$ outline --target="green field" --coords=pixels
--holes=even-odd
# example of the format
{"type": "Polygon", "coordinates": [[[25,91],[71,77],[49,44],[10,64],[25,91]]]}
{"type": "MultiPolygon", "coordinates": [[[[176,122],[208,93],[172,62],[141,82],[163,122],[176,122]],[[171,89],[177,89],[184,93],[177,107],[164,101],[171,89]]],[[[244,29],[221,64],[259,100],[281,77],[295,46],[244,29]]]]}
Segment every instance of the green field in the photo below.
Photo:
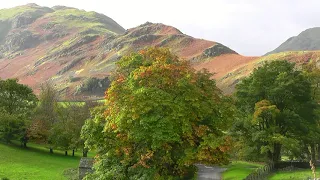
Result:
{"type": "MultiPolygon", "coordinates": [[[[8,145],[0,144],[0,179],[5,177],[11,180],[17,180],[21,179],[28,180],[57,180],[68,179],[62,174],[66,169],[75,168],[79,167],[78,166],[81,155],[81,152],[76,152],[76,157],[68,156],[64,156],[64,152],[55,150],[54,154],[50,154],[48,149],[44,147],[34,144],[28,143],[28,149],[24,149],[19,146],[15,145],[8,145]]],[[[229,169],[223,173],[223,180],[230,180],[243,179],[255,169],[264,165],[260,164],[240,161],[236,161],[225,167],[229,169]]],[[[89,156],[93,157],[94,153],[89,153],[89,156]]]]}
{"type": "Polygon", "coordinates": [[[263,166],[263,164],[255,163],[240,161],[235,161],[230,164],[231,165],[226,166],[227,170],[223,173],[223,180],[238,180],[243,179],[256,169],[262,166],[263,166]]]}
{"type": "MultiPolygon", "coordinates": [[[[71,168],[77,168],[81,156],[81,152],[77,152],[75,157],[69,156],[64,156],[62,151],[54,151],[54,154],[50,154],[48,149],[37,145],[32,144],[28,144],[29,148],[28,149],[24,149],[19,146],[15,145],[8,145],[0,144],[0,179],[5,177],[11,180],[21,180],[19,179],[28,180],[58,180],[67,179],[63,174],[64,170],[71,168]]],[[[88,155],[92,157],[92,154],[88,155]]]]}
{"type": "MultiPolygon", "coordinates": [[[[304,170],[287,171],[279,171],[270,176],[268,179],[273,180],[304,180],[308,178],[308,177],[313,178],[312,171],[309,169],[302,169],[304,170]]],[[[316,171],[316,175],[319,179],[320,175],[320,169],[317,169],[316,171]]]]}
{"type": "MultiPolygon", "coordinates": [[[[18,180],[22,179],[27,180],[60,180],[67,179],[64,175],[64,171],[72,168],[74,169],[78,167],[79,161],[81,156],[81,152],[76,152],[75,157],[70,156],[64,156],[64,152],[56,150],[54,150],[54,154],[50,154],[47,148],[31,143],[28,144],[28,149],[21,148],[16,141],[16,144],[10,145],[0,144],[0,179],[5,177],[11,180],[18,180]]],[[[243,179],[257,168],[262,166],[264,164],[240,161],[233,161],[230,165],[226,166],[227,170],[223,173],[223,180],[236,180],[243,179]]],[[[312,176],[311,170],[305,169],[306,170],[290,171],[284,171],[276,172],[267,179],[274,180],[294,180],[305,179],[312,176]]],[[[317,177],[320,177],[320,169],[317,169],[317,177]]],[[[92,153],[88,153],[91,158],[94,154],[92,153]]],[[[69,152],[70,155],[73,152],[69,152]]]]}

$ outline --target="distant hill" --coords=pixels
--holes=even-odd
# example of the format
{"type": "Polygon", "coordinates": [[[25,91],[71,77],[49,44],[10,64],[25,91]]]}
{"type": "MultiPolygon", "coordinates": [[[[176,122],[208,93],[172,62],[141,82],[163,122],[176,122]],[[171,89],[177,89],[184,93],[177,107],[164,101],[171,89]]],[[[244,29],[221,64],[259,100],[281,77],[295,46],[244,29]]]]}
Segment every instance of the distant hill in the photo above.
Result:
{"type": "Polygon", "coordinates": [[[267,53],[267,55],[286,51],[307,51],[320,50],[320,27],[314,27],[316,28],[311,28],[306,30],[302,32],[297,36],[292,37],[290,38],[279,46],[279,47],[272,51],[267,53]]]}
{"type": "Polygon", "coordinates": [[[235,85],[239,82],[244,78],[251,74],[252,71],[256,68],[262,65],[266,62],[268,61],[279,60],[285,60],[290,62],[294,62],[299,68],[303,64],[305,64],[311,61],[316,61],[319,65],[320,61],[320,51],[285,51],[287,52],[283,52],[272,54],[267,55],[262,57],[256,58],[251,61],[247,63],[245,63],[235,68],[231,68],[229,69],[230,71],[225,73],[225,74],[217,79],[217,82],[222,90],[227,94],[233,93],[235,88],[235,85]]]}
{"type": "Polygon", "coordinates": [[[88,12],[70,7],[56,6],[51,8],[38,6],[34,3],[7,9],[0,10],[0,78],[18,78],[20,82],[29,85],[38,93],[40,84],[49,79],[57,86],[62,98],[96,98],[104,97],[104,92],[110,82],[108,77],[115,67],[115,63],[123,56],[140,49],[150,46],[167,47],[174,53],[186,60],[191,61],[196,69],[207,68],[212,72],[216,73],[215,78],[222,77],[230,71],[254,60],[257,57],[245,57],[240,55],[233,50],[219,43],[195,38],[184,34],[176,28],[162,24],[146,23],[134,28],[126,30],[109,17],[95,12],[88,12]]]}

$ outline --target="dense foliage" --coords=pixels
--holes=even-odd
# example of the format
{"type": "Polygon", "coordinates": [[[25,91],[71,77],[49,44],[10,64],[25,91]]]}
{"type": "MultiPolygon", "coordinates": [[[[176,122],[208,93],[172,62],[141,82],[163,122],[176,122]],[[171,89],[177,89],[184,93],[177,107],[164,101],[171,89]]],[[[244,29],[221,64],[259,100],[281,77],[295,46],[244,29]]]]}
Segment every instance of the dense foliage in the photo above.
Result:
{"type": "Polygon", "coordinates": [[[20,84],[19,84],[17,79],[9,79],[5,80],[0,80],[0,109],[9,114],[30,115],[32,109],[36,106],[37,100],[36,96],[33,93],[32,89],[27,86],[20,84]]]}
{"type": "Polygon", "coordinates": [[[98,149],[98,154],[96,158],[95,173],[91,178],[104,179],[180,179],[194,177],[196,170],[194,163],[215,164],[228,164],[227,152],[230,147],[230,140],[224,133],[230,123],[233,113],[233,108],[226,108],[230,102],[229,98],[224,97],[207,71],[196,72],[188,62],[181,61],[167,49],[150,48],[122,58],[117,65],[117,70],[111,86],[106,93],[106,111],[101,108],[93,111],[93,118],[87,122],[83,129],[83,135],[88,138],[86,142],[89,147],[98,149]]]}
{"type": "MultiPolygon", "coordinates": [[[[303,66],[303,70],[305,75],[308,79],[311,84],[311,91],[312,99],[319,104],[320,100],[320,69],[317,61],[315,60],[311,60],[310,62],[304,65],[303,66]]],[[[303,149],[306,149],[308,154],[311,156],[307,159],[311,159],[314,163],[316,158],[316,153],[318,156],[318,160],[320,160],[320,144],[319,140],[320,136],[319,128],[320,124],[319,120],[320,114],[320,110],[319,105],[315,112],[316,115],[318,119],[317,120],[317,124],[309,128],[313,132],[309,132],[310,136],[307,143],[308,146],[303,149]],[[309,154],[309,150],[310,148],[310,152],[309,154]],[[317,153],[315,152],[318,151],[317,153]]]]}
{"type": "Polygon", "coordinates": [[[87,150],[84,149],[84,142],[80,136],[81,129],[84,124],[86,119],[90,118],[90,113],[89,109],[95,106],[96,103],[89,102],[85,102],[84,106],[72,103],[68,103],[64,106],[59,106],[57,110],[57,122],[53,124],[50,130],[48,141],[52,147],[60,149],[65,150],[66,156],[68,150],[73,150],[73,157],[74,155],[74,151],[80,148],[83,150],[83,156],[86,156],[87,150]]]}
{"type": "Polygon", "coordinates": [[[49,147],[51,153],[53,153],[53,149],[59,149],[64,150],[66,155],[67,155],[68,150],[73,150],[73,154],[74,156],[74,151],[80,148],[83,149],[83,155],[86,156],[87,152],[84,148],[84,141],[80,137],[81,129],[86,119],[90,118],[90,113],[89,109],[95,106],[97,104],[92,102],[76,103],[69,102],[63,103],[58,103],[58,93],[53,84],[48,82],[41,85],[41,91],[39,97],[39,104],[35,110],[33,118],[33,122],[29,128],[28,134],[31,140],[41,144],[44,144],[49,147]]]}
{"type": "Polygon", "coordinates": [[[26,128],[31,120],[31,114],[33,110],[37,103],[37,99],[32,90],[28,87],[24,85],[18,83],[17,79],[8,79],[6,80],[0,80],[0,139],[6,141],[8,144],[12,139],[21,140],[26,146],[27,139],[27,135],[26,128]]]}
{"type": "Polygon", "coordinates": [[[281,156],[281,151],[285,150],[293,155],[300,156],[303,151],[295,152],[304,148],[300,146],[301,142],[308,144],[310,140],[316,132],[314,128],[317,122],[315,111],[317,105],[312,97],[311,90],[311,84],[307,77],[300,71],[295,68],[295,64],[290,63],[286,61],[275,61],[265,63],[264,65],[254,70],[252,74],[237,85],[236,92],[236,96],[239,108],[243,113],[243,117],[236,125],[236,131],[243,148],[250,157],[265,157],[270,161],[275,162],[280,160],[281,156]]]}
{"type": "Polygon", "coordinates": [[[47,143],[48,141],[49,133],[50,129],[57,120],[57,112],[56,112],[58,108],[58,93],[52,84],[48,82],[41,84],[40,89],[39,100],[39,104],[36,108],[34,113],[33,120],[31,127],[29,129],[29,137],[33,140],[39,143],[47,143]]]}

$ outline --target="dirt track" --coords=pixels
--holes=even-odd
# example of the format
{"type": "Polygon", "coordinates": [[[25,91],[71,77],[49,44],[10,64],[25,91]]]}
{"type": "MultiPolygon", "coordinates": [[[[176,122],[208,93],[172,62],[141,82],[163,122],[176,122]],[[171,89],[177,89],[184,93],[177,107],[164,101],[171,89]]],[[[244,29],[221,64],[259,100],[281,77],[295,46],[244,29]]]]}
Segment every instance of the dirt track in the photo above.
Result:
{"type": "Polygon", "coordinates": [[[226,168],[214,167],[207,166],[199,164],[195,165],[197,166],[199,170],[198,173],[198,178],[196,179],[201,180],[219,180],[223,179],[221,177],[221,173],[226,170],[226,168]]]}

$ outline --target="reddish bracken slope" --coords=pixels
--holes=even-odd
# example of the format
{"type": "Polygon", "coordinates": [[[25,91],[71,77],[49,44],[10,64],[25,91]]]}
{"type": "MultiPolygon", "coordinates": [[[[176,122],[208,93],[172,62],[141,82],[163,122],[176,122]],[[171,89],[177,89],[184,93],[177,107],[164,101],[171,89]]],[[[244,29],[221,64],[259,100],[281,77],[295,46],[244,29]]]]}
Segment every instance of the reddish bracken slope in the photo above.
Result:
{"type": "Polygon", "coordinates": [[[48,80],[52,81],[60,92],[62,98],[70,98],[74,96],[78,98],[101,98],[109,82],[107,78],[113,70],[117,61],[123,56],[131,52],[139,50],[150,46],[161,47],[168,47],[171,51],[179,56],[183,59],[191,61],[196,69],[206,68],[213,73],[217,73],[214,78],[219,78],[225,76],[228,72],[254,60],[256,57],[246,57],[239,55],[234,51],[219,43],[195,38],[184,34],[176,28],[162,24],[146,23],[134,28],[125,30],[113,20],[106,16],[93,12],[87,12],[72,8],[59,6],[51,8],[43,7],[33,4],[26,5],[10,9],[0,10],[0,27],[11,27],[0,29],[0,78],[18,78],[20,82],[29,85],[38,93],[40,84],[48,80]]]}
{"type": "Polygon", "coordinates": [[[205,69],[209,70],[209,72],[215,73],[214,76],[217,79],[219,79],[231,71],[236,69],[258,58],[259,57],[249,57],[243,56],[236,54],[225,54],[211,59],[205,62],[199,63],[194,65],[195,69],[197,69],[197,70],[205,68],[205,69]]]}

